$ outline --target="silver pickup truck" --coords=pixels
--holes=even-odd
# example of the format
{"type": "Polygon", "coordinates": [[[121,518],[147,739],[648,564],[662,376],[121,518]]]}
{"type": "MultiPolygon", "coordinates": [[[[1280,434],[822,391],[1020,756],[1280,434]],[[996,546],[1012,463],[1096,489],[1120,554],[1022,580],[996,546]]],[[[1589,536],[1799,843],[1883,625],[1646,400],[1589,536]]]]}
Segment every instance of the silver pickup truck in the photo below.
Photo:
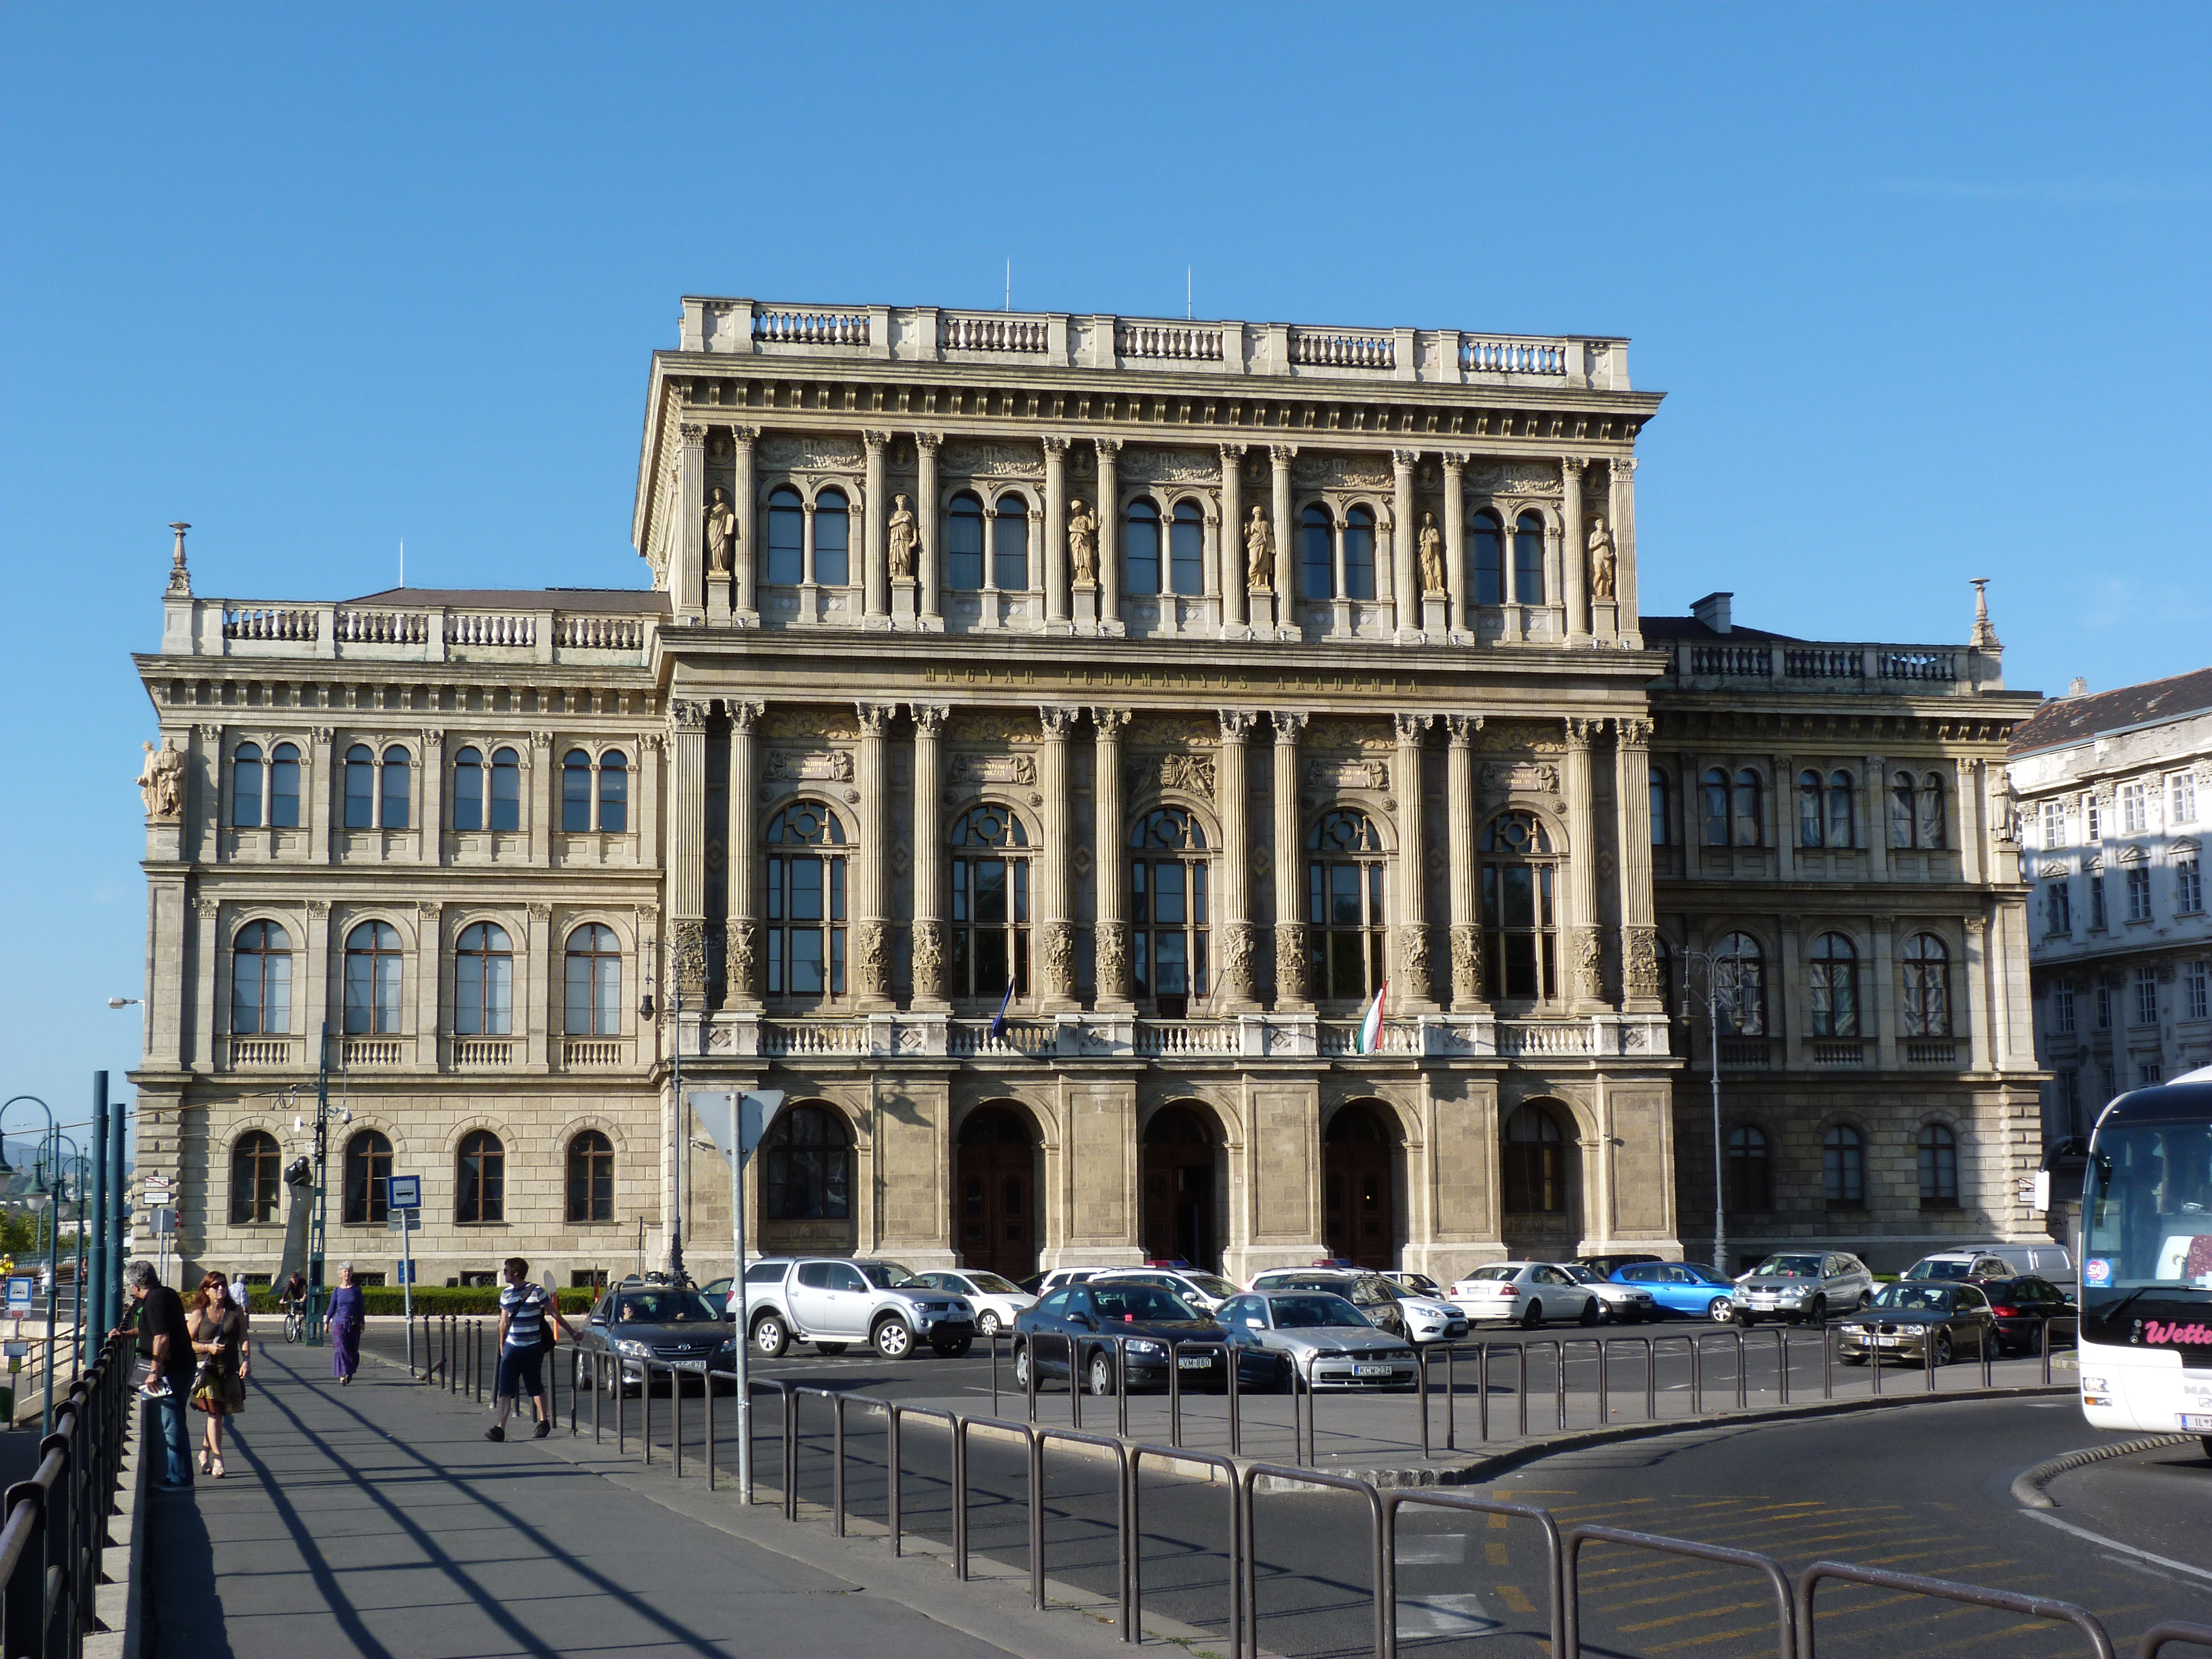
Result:
{"type": "Polygon", "coordinates": [[[975,1329],[975,1311],[966,1297],[927,1285],[898,1263],[882,1260],[798,1257],[766,1259],[747,1266],[744,1286],[745,1327],[754,1352],[764,1358],[780,1357],[795,1340],[807,1341],[825,1355],[839,1353],[854,1343],[868,1342],[886,1359],[910,1356],[917,1341],[926,1341],[939,1356],[956,1358],[969,1351],[975,1329]]]}

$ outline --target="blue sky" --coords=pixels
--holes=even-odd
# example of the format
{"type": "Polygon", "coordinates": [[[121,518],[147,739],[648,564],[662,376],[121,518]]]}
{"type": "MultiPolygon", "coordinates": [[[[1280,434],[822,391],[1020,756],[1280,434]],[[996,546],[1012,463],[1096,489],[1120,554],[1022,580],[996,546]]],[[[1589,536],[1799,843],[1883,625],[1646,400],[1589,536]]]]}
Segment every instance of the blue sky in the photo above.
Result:
{"type": "Polygon", "coordinates": [[[136,1061],[136,1016],[103,1005],[140,987],[144,908],[136,767],[153,721],[126,655],[155,644],[171,519],[187,519],[203,594],[340,598],[391,584],[404,538],[410,580],[428,585],[641,585],[628,532],[647,352],[674,344],[679,295],[996,306],[1010,258],[1017,307],[1176,315],[1190,266],[1200,316],[1632,336],[1635,382],[1670,394],[1644,441],[1638,503],[1645,608],[1678,612],[1708,589],[1733,588],[1739,620],[1814,637],[1927,641],[1965,636],[1972,576],[1987,575],[2011,684],[2058,690],[2077,672],[2100,689],[2203,665],[2212,608],[2203,524],[2207,428],[2209,13],[2202,8],[2198,7],[1143,7],[0,8],[0,522],[15,621],[0,666],[18,778],[38,781],[0,831],[10,883],[0,1082],[83,1116],[89,1070],[136,1061]]]}

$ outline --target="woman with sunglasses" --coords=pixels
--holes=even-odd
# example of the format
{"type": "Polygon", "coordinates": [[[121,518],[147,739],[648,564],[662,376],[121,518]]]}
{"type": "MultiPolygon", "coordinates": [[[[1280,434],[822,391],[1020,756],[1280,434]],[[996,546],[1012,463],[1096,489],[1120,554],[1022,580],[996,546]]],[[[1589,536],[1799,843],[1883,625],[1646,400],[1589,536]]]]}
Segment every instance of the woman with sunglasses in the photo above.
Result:
{"type": "Polygon", "coordinates": [[[191,1407],[207,1414],[199,1469],[220,1480],[225,1473],[222,1454],[222,1419],[245,1408],[245,1378],[250,1370],[250,1334],[246,1314],[231,1296],[228,1279],[221,1272],[210,1271],[204,1276],[189,1307],[189,1327],[192,1348],[200,1359],[190,1397],[191,1407]]]}

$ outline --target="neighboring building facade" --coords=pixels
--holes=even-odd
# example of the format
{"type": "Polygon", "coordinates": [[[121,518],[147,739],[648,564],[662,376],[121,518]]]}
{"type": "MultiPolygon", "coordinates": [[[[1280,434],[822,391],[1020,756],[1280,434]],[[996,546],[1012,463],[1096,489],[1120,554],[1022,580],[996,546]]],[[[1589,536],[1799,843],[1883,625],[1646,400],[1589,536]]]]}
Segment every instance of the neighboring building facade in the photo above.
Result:
{"type": "Polygon", "coordinates": [[[2076,692],[2046,702],[2013,737],[2010,767],[2033,889],[2033,963],[2039,1052],[2051,1073],[2045,1129],[2053,1141],[2086,1135],[2106,1101],[2212,1062],[2212,925],[2206,914],[2201,848],[2212,813],[2212,669],[2102,693],[2076,692]]]}
{"type": "MultiPolygon", "coordinates": [[[[140,1158],[178,1176],[187,1260],[267,1273],[282,1249],[281,1170],[309,1146],[320,1024],[331,1033],[330,1258],[386,1262],[380,1176],[424,1177],[423,1278],[474,1280],[516,1252],[572,1279],[664,1261],[679,1204],[687,1264],[702,1279],[729,1265],[727,1176],[676,1105],[682,1089],[781,1088],[792,1101],[752,1170],[751,1248],[850,1249],[999,1269],[1180,1255],[1241,1274],[1330,1252],[1448,1275],[1504,1255],[1680,1249],[1675,1135],[1699,1130],[1671,1042],[1652,860],[1678,865],[1679,804],[1652,821],[1654,762],[1748,764],[1753,701],[1638,626],[1634,441],[1660,399],[1629,388],[1625,342],[889,308],[801,309],[690,299],[678,350],[654,355],[634,523],[651,591],[392,592],[335,604],[197,599],[179,538],[160,652],[136,659],[163,734],[148,764],[149,967],[140,1158]],[[1388,1023],[1362,1053],[1358,1017],[1387,981],[1388,1023]]],[[[1976,803],[1954,819],[1961,847],[1833,873],[1838,908],[1918,914],[1957,951],[1958,1060],[1908,1073],[1958,1129],[1958,1228],[2014,1231],[2006,1048],[1987,1035],[2008,933],[1974,933],[2013,878],[1976,803]]],[[[1792,679],[1755,729],[1942,762],[1966,790],[1990,730],[2021,714],[1989,653],[1937,647],[1946,668],[1901,683],[1864,647],[1872,679],[1792,679]]],[[[1778,907],[1791,854],[1765,842],[1663,874],[1702,939],[1737,908],[1778,907]]],[[[1766,1053],[1777,1191],[1791,1189],[1800,1037],[1766,1053]]],[[[1869,1146],[1865,1237],[1897,1224],[1887,1139],[1869,1146]]],[[[1794,935],[1773,931],[1772,1026],[1786,1033],[1794,935]]],[[[1906,1126],[1867,1105],[1878,1137],[1906,1126]]]]}

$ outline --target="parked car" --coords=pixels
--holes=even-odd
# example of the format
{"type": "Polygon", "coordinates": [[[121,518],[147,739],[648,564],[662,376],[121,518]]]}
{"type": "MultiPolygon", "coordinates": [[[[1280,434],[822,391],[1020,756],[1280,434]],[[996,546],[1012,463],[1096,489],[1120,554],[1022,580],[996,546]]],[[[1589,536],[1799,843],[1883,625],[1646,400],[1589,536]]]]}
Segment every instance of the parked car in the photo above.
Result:
{"type": "Polygon", "coordinates": [[[746,1331],[754,1352],[767,1358],[782,1355],[793,1340],[809,1340],[823,1354],[841,1353],[853,1342],[867,1341],[886,1359],[909,1357],[917,1341],[927,1341],[940,1357],[957,1358],[967,1352],[975,1334],[975,1310],[965,1298],[924,1283],[899,1263],[875,1259],[776,1257],[748,1266],[745,1276],[746,1331]]]}
{"type": "Polygon", "coordinates": [[[1579,1264],[1612,1280],[1621,1267],[1660,1261],[1663,1259],[1648,1253],[1618,1253],[1607,1255],[1596,1255],[1578,1258],[1579,1264]]]}
{"type": "MultiPolygon", "coordinates": [[[[1015,1320],[1014,1370],[1017,1386],[1027,1389],[1032,1364],[1038,1378],[1081,1376],[1088,1393],[1110,1395],[1116,1383],[1115,1338],[1121,1338],[1128,1388],[1166,1385],[1171,1345],[1179,1341],[1225,1343],[1222,1326],[1200,1315],[1169,1291],[1152,1284],[1099,1282],[1093,1280],[1050,1291],[1015,1320]]],[[[1182,1378],[1202,1388],[1225,1389],[1227,1370],[1223,1349],[1210,1348],[1175,1356],[1182,1378]]]]}
{"type": "Polygon", "coordinates": [[[1358,1309],[1340,1296],[1322,1291],[1279,1291],[1242,1293],[1224,1304],[1217,1315],[1237,1354],[1239,1388],[1286,1388],[1294,1373],[1309,1389],[1356,1389],[1411,1388],[1418,1383],[1419,1366],[1414,1351],[1401,1340],[1377,1328],[1358,1309]]]}
{"type": "Polygon", "coordinates": [[[732,1316],[729,1298],[736,1283],[733,1276],[725,1275],[698,1287],[698,1293],[703,1297],[726,1317],[732,1316]]]}
{"type": "Polygon", "coordinates": [[[1736,1319],[1747,1327],[1768,1318],[1822,1325],[1830,1313],[1857,1310],[1874,1294],[1875,1282],[1871,1271],[1856,1255],[1837,1251],[1791,1251],[1774,1254],[1736,1280],[1731,1298],[1736,1319]]]}
{"type": "Polygon", "coordinates": [[[1984,1249],[1941,1251],[1917,1261],[1901,1277],[1907,1280],[1963,1281],[1982,1279],[2009,1277],[2016,1271],[2009,1261],[1984,1249]]]}
{"type": "MultiPolygon", "coordinates": [[[[2077,1307],[2056,1285],[2034,1275],[2009,1279],[1976,1280],[1974,1285],[1990,1302],[2000,1352],[2040,1353],[2043,1346],[2045,1327],[2054,1319],[2075,1319],[2077,1307]]],[[[2077,1333],[2071,1330],[2053,1334],[2052,1346],[2075,1346],[2077,1333]]]]}
{"type": "Polygon", "coordinates": [[[1361,1270],[1273,1269],[1256,1276],[1251,1288],[1256,1291],[1281,1290],[1317,1291],[1340,1296],[1358,1308],[1373,1324],[1404,1340],[1420,1344],[1461,1340],[1468,1334],[1468,1321],[1462,1311],[1451,1303],[1417,1295],[1381,1273],[1361,1270]]]}
{"type": "Polygon", "coordinates": [[[1984,1346],[1996,1342],[1995,1317],[1979,1285],[1923,1281],[1903,1280],[1881,1286],[1865,1308],[1838,1326],[1838,1357],[1847,1365],[1897,1358],[1925,1364],[1931,1347],[1935,1364],[1948,1364],[1962,1347],[1979,1353],[1984,1346]]]}
{"type": "Polygon", "coordinates": [[[1564,1267],[1550,1263],[1508,1261],[1480,1267],[1450,1287],[1454,1302],[1464,1310],[1470,1322],[1500,1321],[1534,1328],[1550,1320],[1571,1318],[1583,1325],[1595,1325],[1606,1318],[1606,1303],[1595,1291],[1577,1281],[1564,1267]]]}
{"type": "Polygon", "coordinates": [[[1605,1304],[1606,1319],[1610,1322],[1633,1323],[1657,1320],[1662,1313],[1648,1289],[1612,1282],[1579,1262],[1554,1264],[1579,1284],[1592,1289],[1605,1304]]]}
{"type": "Polygon", "coordinates": [[[1415,1295],[1439,1301],[1448,1299],[1443,1288],[1437,1280],[1423,1273],[1403,1270],[1382,1270],[1382,1276],[1415,1295]]]}
{"type": "Polygon", "coordinates": [[[608,1395],[645,1384],[647,1358],[733,1371],[736,1340],[724,1317],[706,1297],[696,1291],[665,1286],[626,1285],[605,1291],[577,1330],[573,1376],[580,1391],[592,1389],[596,1362],[599,1388],[608,1395]],[[592,1355],[612,1356],[594,1362],[592,1355]]]}
{"type": "Polygon", "coordinates": [[[927,1272],[917,1276],[921,1283],[964,1298],[975,1310],[977,1333],[987,1337],[1011,1329],[1018,1315],[1033,1304],[1037,1298],[998,1274],[981,1270],[963,1269],[927,1272]]]}
{"type": "Polygon", "coordinates": [[[2078,1291],[2078,1271],[2069,1250],[2055,1242],[1978,1244],[1934,1254],[1914,1264],[1905,1278],[1973,1279],[2033,1276],[2045,1279],[2070,1296],[2078,1291]],[[1963,1263],[1966,1272],[1957,1271],[1963,1263]]]}
{"type": "Polygon", "coordinates": [[[1094,1266],[1077,1267],[1061,1267],[1042,1272],[1019,1282],[1019,1287],[1032,1297],[1041,1298],[1053,1291],[1072,1284],[1081,1283],[1100,1273],[1115,1270],[1109,1267],[1094,1266]]]}
{"type": "Polygon", "coordinates": [[[1227,1279],[1194,1268],[1151,1267],[1115,1269],[1099,1273],[1087,1282],[1097,1283],[1103,1281],[1148,1283],[1167,1289],[1199,1313],[1211,1316],[1225,1300],[1240,1293],[1237,1286],[1227,1279]]]}
{"type": "Polygon", "coordinates": [[[1613,1281],[1647,1289],[1662,1311],[1694,1318],[1708,1318],[1724,1324],[1734,1319],[1733,1281],[1705,1264],[1654,1261],[1623,1266],[1611,1275],[1613,1281]]]}

